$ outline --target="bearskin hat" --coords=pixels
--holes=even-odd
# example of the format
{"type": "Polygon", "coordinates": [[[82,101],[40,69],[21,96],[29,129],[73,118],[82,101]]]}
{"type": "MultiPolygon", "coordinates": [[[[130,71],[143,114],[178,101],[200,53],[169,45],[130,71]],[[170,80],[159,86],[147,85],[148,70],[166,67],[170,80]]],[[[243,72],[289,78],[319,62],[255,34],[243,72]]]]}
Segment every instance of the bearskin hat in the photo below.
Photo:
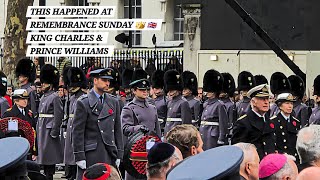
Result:
{"type": "Polygon", "coordinates": [[[291,85],[288,79],[283,73],[279,72],[274,72],[276,73],[273,73],[270,80],[270,84],[271,92],[274,94],[279,94],[292,91],[291,90],[291,85]]]}
{"type": "Polygon", "coordinates": [[[164,71],[160,70],[156,70],[152,75],[151,79],[151,83],[153,88],[159,88],[163,89],[164,87],[164,71]]]}
{"type": "Polygon", "coordinates": [[[268,81],[266,77],[262,75],[255,75],[254,78],[256,82],[256,86],[263,84],[268,84],[268,81]]]}
{"type": "Polygon", "coordinates": [[[182,79],[178,71],[171,69],[173,70],[169,70],[165,72],[164,77],[165,87],[165,91],[169,91],[174,90],[182,91],[182,79]]]}
{"type": "Polygon", "coordinates": [[[203,91],[206,92],[211,92],[220,93],[222,91],[224,80],[222,75],[217,71],[213,69],[211,69],[206,72],[203,79],[203,91]]]}
{"type": "Polygon", "coordinates": [[[41,68],[40,75],[40,79],[41,83],[43,83],[52,84],[54,88],[58,88],[59,84],[59,72],[57,68],[50,64],[46,64],[41,68]]]}
{"type": "Polygon", "coordinates": [[[69,69],[68,67],[67,78],[69,80],[67,80],[69,84],[67,85],[70,87],[78,87],[85,88],[87,87],[87,83],[85,75],[81,69],[77,67],[70,67],[69,69]]]}
{"type": "Polygon", "coordinates": [[[142,69],[140,68],[138,69],[136,69],[133,73],[132,78],[132,82],[137,80],[144,79],[148,79],[149,77],[148,78],[148,73],[142,69]]]}
{"type": "Polygon", "coordinates": [[[19,61],[16,67],[15,71],[16,77],[19,77],[21,75],[28,77],[28,81],[32,83],[35,81],[36,77],[36,68],[32,60],[26,58],[19,60],[19,61]]]}
{"type": "Polygon", "coordinates": [[[296,75],[292,75],[288,77],[289,83],[290,81],[291,87],[292,87],[291,92],[293,96],[297,96],[300,99],[302,99],[304,95],[305,91],[305,84],[303,80],[300,76],[296,75]]]}
{"type": "Polygon", "coordinates": [[[248,91],[254,87],[256,86],[256,82],[254,77],[250,72],[246,71],[242,71],[238,76],[238,91],[248,91]]]}
{"type": "Polygon", "coordinates": [[[318,75],[314,80],[314,86],[313,84],[314,88],[314,95],[320,96],[320,75],[318,75]]]}
{"type": "Polygon", "coordinates": [[[111,80],[110,81],[110,87],[115,89],[115,91],[118,91],[120,89],[121,81],[121,75],[118,69],[113,67],[110,67],[110,69],[114,70],[112,71],[112,75],[113,79],[111,80]]]}
{"type": "Polygon", "coordinates": [[[235,83],[234,79],[230,73],[222,73],[221,76],[222,74],[224,81],[223,83],[223,87],[222,91],[226,93],[231,97],[232,97],[235,91],[235,83]]]}
{"type": "Polygon", "coordinates": [[[6,95],[7,87],[7,77],[1,70],[0,72],[0,76],[1,80],[0,87],[0,94],[1,96],[5,96],[6,95]]]}
{"type": "Polygon", "coordinates": [[[182,83],[183,81],[182,85],[183,89],[190,89],[192,93],[192,95],[197,96],[198,94],[198,84],[196,75],[192,72],[188,71],[184,71],[182,74],[182,83]]]}
{"type": "Polygon", "coordinates": [[[131,82],[133,74],[133,70],[131,69],[124,69],[122,73],[122,88],[123,88],[127,89],[131,87],[129,85],[131,82]]]}

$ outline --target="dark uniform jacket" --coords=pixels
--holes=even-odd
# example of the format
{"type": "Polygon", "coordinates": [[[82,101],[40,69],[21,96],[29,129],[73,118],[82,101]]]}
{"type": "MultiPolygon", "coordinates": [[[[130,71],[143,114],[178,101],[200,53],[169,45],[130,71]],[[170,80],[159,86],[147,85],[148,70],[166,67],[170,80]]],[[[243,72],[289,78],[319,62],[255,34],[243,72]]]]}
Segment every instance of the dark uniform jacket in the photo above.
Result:
{"type": "Polygon", "coordinates": [[[37,115],[38,109],[37,110],[36,97],[37,99],[36,94],[36,89],[35,87],[30,84],[32,83],[28,83],[26,84],[21,86],[21,89],[26,89],[29,95],[28,108],[32,110],[31,111],[35,114],[33,115],[37,115]]]}
{"type": "Polygon", "coordinates": [[[75,162],[82,160],[86,160],[87,167],[99,162],[106,163],[114,165],[116,159],[122,159],[123,153],[123,140],[120,116],[120,110],[119,101],[113,96],[108,94],[104,94],[103,105],[100,101],[93,90],[92,88],[88,94],[83,95],[77,100],[73,123],[72,135],[73,149],[74,147],[75,162]]]}
{"type": "Polygon", "coordinates": [[[304,127],[308,125],[309,124],[309,120],[308,122],[312,109],[311,111],[311,108],[309,107],[305,104],[300,101],[302,100],[297,100],[297,101],[293,103],[293,116],[300,120],[301,122],[301,127],[304,127]]]}
{"type": "Polygon", "coordinates": [[[318,124],[319,126],[320,122],[320,106],[313,108],[312,111],[311,115],[309,119],[309,123],[312,124],[318,124]]]}
{"type": "Polygon", "coordinates": [[[275,148],[275,137],[274,135],[275,131],[275,127],[274,123],[272,123],[267,115],[265,115],[265,121],[263,117],[259,117],[252,109],[249,109],[246,115],[244,115],[237,120],[234,126],[233,131],[233,135],[231,140],[233,144],[241,142],[251,143],[255,145],[257,149],[260,159],[261,159],[266,155],[270,153],[274,153],[276,149],[275,148]]]}
{"type": "Polygon", "coordinates": [[[151,104],[150,104],[146,101],[148,100],[140,99],[136,97],[130,102],[122,109],[121,118],[122,123],[123,131],[125,135],[129,135],[139,130],[142,125],[146,126],[150,131],[154,131],[159,137],[161,136],[160,125],[158,121],[158,118],[157,111],[156,107],[151,104]]]}
{"type": "Polygon", "coordinates": [[[291,120],[289,121],[280,113],[278,113],[278,115],[271,118],[270,119],[273,124],[274,122],[275,127],[276,141],[276,148],[279,153],[286,153],[290,155],[295,156],[297,160],[297,162],[299,162],[299,158],[296,150],[296,146],[297,134],[300,129],[300,121],[296,118],[291,115],[289,119],[291,120]]]}
{"type": "Polygon", "coordinates": [[[166,124],[164,130],[164,134],[165,134],[175,126],[181,124],[191,124],[192,122],[192,113],[188,103],[187,100],[180,95],[179,96],[173,97],[173,99],[168,102],[168,108],[166,124]],[[179,121],[172,121],[172,120],[171,118],[177,119],[175,118],[182,119],[179,121]]]}
{"type": "Polygon", "coordinates": [[[161,124],[164,123],[165,118],[166,120],[167,114],[167,105],[168,99],[164,96],[159,96],[154,99],[156,108],[157,108],[157,112],[159,120],[160,125],[161,124]]]}
{"type": "Polygon", "coordinates": [[[237,113],[237,118],[241,117],[242,115],[246,114],[246,113],[250,107],[249,108],[250,104],[250,98],[249,98],[245,96],[246,97],[242,97],[244,98],[236,103],[237,113]]]}
{"type": "Polygon", "coordinates": [[[234,115],[234,103],[229,99],[231,98],[222,98],[221,100],[224,104],[225,105],[228,116],[229,123],[228,127],[231,127],[232,123],[236,120],[233,119],[235,118],[234,115]]]}
{"type": "Polygon", "coordinates": [[[1,117],[6,111],[6,110],[10,108],[10,106],[8,100],[4,97],[0,97],[0,109],[1,117]]]}

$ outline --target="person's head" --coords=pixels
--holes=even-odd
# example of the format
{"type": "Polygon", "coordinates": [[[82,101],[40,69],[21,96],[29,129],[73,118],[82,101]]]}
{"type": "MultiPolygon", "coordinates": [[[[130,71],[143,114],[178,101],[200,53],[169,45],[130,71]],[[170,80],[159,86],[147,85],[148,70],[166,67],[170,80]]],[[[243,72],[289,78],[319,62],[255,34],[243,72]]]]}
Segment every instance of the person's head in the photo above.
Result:
{"type": "Polygon", "coordinates": [[[19,75],[18,79],[21,85],[27,84],[28,82],[28,77],[23,75],[19,75]]]}
{"type": "Polygon", "coordinates": [[[270,108],[269,103],[269,96],[270,96],[269,92],[269,88],[267,84],[262,84],[253,88],[248,91],[247,96],[249,98],[251,98],[251,106],[254,111],[262,115],[264,115],[269,109],[270,108]]]}
{"type": "Polygon", "coordinates": [[[259,172],[259,178],[262,180],[295,180],[298,174],[298,170],[296,165],[294,161],[295,159],[294,157],[289,155],[283,154],[269,154],[262,159],[260,163],[259,172]]]}
{"type": "Polygon", "coordinates": [[[28,94],[27,90],[23,89],[18,89],[16,90],[15,90],[12,97],[13,97],[14,102],[19,108],[23,108],[27,107],[28,103],[29,94],[28,94]]]}
{"type": "Polygon", "coordinates": [[[117,170],[112,166],[108,164],[104,163],[97,163],[93,165],[86,169],[83,175],[83,180],[96,180],[100,179],[107,180],[117,180],[121,179],[117,170]]]}
{"type": "Polygon", "coordinates": [[[205,94],[208,99],[212,99],[216,97],[216,93],[212,92],[209,92],[205,93],[205,94]]]}
{"type": "Polygon", "coordinates": [[[236,143],[238,144],[233,145],[238,147],[243,150],[244,156],[243,160],[240,166],[240,175],[244,177],[245,179],[250,180],[258,180],[259,178],[259,165],[260,159],[257,151],[255,145],[254,145],[250,143],[236,143]]]}
{"type": "Polygon", "coordinates": [[[172,98],[177,96],[180,95],[180,91],[176,90],[170,90],[168,93],[169,98],[172,98]]]}
{"type": "Polygon", "coordinates": [[[34,63],[37,67],[39,64],[39,59],[40,58],[36,57],[33,62],[34,62],[34,63]]]}
{"type": "Polygon", "coordinates": [[[130,82],[130,86],[133,90],[133,94],[138,98],[145,99],[148,97],[148,91],[150,87],[150,84],[148,80],[146,79],[139,79],[141,80],[137,80],[131,83],[130,82]]]}
{"type": "Polygon", "coordinates": [[[320,168],[318,167],[310,167],[308,168],[307,168],[301,171],[297,177],[297,180],[319,180],[320,178],[320,168]]]}
{"type": "Polygon", "coordinates": [[[197,95],[198,99],[202,99],[203,94],[203,90],[202,87],[199,87],[198,90],[198,97],[197,95]]]}
{"type": "Polygon", "coordinates": [[[293,103],[295,100],[295,99],[292,94],[288,93],[282,93],[277,96],[277,100],[276,101],[277,105],[282,112],[286,115],[290,115],[292,113],[293,107],[293,103]]]}
{"type": "Polygon", "coordinates": [[[163,95],[163,89],[161,88],[153,88],[153,91],[154,95],[159,96],[163,95]]]}
{"type": "Polygon", "coordinates": [[[301,163],[317,164],[320,159],[320,126],[318,125],[311,125],[308,127],[303,128],[298,132],[296,147],[300,160],[301,163]]]}
{"type": "Polygon", "coordinates": [[[98,69],[90,72],[90,77],[93,78],[93,88],[96,92],[97,93],[101,95],[102,94],[108,91],[110,83],[110,80],[113,79],[112,76],[112,72],[113,70],[109,68],[105,69],[98,69]]]}
{"type": "Polygon", "coordinates": [[[64,88],[60,86],[58,90],[58,96],[60,97],[64,97],[64,88]]]}
{"type": "Polygon", "coordinates": [[[12,96],[13,90],[13,86],[12,85],[8,85],[7,88],[7,93],[6,94],[10,96],[12,96]]]}
{"type": "Polygon", "coordinates": [[[146,166],[147,174],[148,179],[157,178],[165,178],[166,175],[169,170],[179,162],[183,160],[182,157],[180,150],[172,145],[168,143],[157,143],[149,150],[147,158],[148,158],[148,162],[146,166]]]}
{"type": "Polygon", "coordinates": [[[183,88],[182,94],[184,97],[188,97],[188,96],[192,95],[192,91],[190,89],[186,88],[184,90],[183,88]]]}
{"type": "Polygon", "coordinates": [[[190,156],[196,155],[197,154],[203,152],[203,142],[199,132],[193,125],[184,124],[182,125],[178,125],[173,128],[167,133],[166,137],[166,141],[171,144],[175,146],[180,150],[182,154],[184,159],[190,156]]]}

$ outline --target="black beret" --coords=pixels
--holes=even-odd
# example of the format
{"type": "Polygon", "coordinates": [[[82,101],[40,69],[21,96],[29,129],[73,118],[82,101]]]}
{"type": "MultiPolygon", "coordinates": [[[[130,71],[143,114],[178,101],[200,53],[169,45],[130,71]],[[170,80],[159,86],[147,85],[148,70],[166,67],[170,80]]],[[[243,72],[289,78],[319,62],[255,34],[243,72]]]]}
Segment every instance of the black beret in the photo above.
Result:
{"type": "Polygon", "coordinates": [[[175,147],[172,145],[168,143],[160,142],[161,143],[157,143],[149,150],[147,158],[148,160],[149,167],[156,164],[164,161],[168,159],[173,155],[175,151],[175,147]]]}
{"type": "Polygon", "coordinates": [[[91,166],[84,172],[83,176],[83,180],[96,179],[108,179],[111,173],[111,168],[109,164],[103,163],[97,163],[91,166]]]}

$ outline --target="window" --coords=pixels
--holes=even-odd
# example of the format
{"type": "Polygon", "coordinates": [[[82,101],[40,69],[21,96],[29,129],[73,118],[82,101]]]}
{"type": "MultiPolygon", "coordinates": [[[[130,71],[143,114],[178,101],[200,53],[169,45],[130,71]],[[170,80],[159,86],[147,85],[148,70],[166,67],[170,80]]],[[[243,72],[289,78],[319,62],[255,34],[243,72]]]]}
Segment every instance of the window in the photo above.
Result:
{"type": "Polygon", "coordinates": [[[175,0],[174,15],[174,40],[175,40],[179,41],[184,39],[183,34],[184,36],[183,26],[184,28],[184,19],[181,6],[181,1],[179,2],[176,0],[175,0]]]}
{"type": "Polygon", "coordinates": [[[78,6],[89,6],[88,0],[78,0],[78,6]]]}
{"type": "MultiPolygon", "coordinates": [[[[140,18],[142,17],[141,8],[142,8],[141,4],[141,0],[131,0],[132,2],[132,10],[131,8],[132,14],[132,18],[137,19],[135,18],[140,18]]],[[[132,34],[132,44],[133,46],[137,46],[141,45],[141,31],[133,31],[132,34]]],[[[129,0],[124,0],[124,18],[129,18],[129,0]]],[[[129,33],[129,31],[125,31],[126,35],[130,34],[129,33]]]]}

